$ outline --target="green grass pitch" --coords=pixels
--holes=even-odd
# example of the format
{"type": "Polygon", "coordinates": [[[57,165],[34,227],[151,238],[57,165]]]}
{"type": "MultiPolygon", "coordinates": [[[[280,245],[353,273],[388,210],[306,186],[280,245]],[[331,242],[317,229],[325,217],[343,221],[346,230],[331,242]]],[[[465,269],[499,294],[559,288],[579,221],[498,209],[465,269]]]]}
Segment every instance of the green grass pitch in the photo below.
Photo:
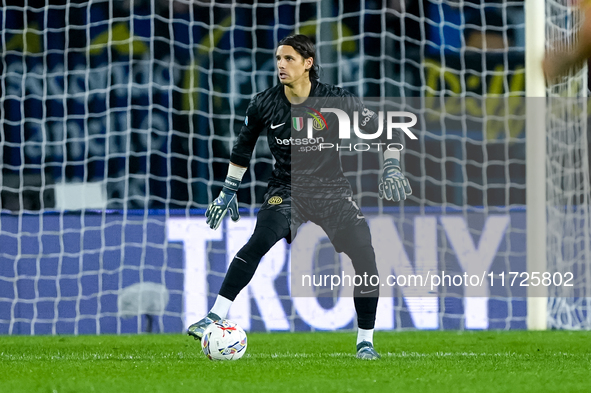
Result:
{"type": "Polygon", "coordinates": [[[331,332],[313,333],[250,333],[247,353],[241,360],[229,362],[213,362],[204,357],[196,341],[184,335],[69,336],[0,336],[0,392],[192,392],[362,392],[587,392],[591,391],[591,332],[548,331],[544,332],[511,331],[507,332],[424,332],[377,332],[374,341],[383,358],[378,361],[361,361],[354,357],[354,333],[331,332]]]}

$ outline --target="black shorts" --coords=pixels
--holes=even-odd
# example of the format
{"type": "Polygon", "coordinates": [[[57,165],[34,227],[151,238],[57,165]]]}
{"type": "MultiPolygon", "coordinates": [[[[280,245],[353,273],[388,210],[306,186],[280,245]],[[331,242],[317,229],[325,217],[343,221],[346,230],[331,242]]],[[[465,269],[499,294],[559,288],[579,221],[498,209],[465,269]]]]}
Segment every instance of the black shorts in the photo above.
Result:
{"type": "Polygon", "coordinates": [[[358,225],[367,226],[367,223],[357,204],[351,196],[342,194],[331,197],[313,198],[293,196],[290,190],[286,187],[275,185],[270,185],[265,196],[265,201],[261,208],[259,213],[266,211],[275,211],[280,213],[286,218],[291,233],[285,237],[290,244],[295,238],[298,228],[307,221],[312,221],[323,229],[333,244],[339,232],[358,225]]]}

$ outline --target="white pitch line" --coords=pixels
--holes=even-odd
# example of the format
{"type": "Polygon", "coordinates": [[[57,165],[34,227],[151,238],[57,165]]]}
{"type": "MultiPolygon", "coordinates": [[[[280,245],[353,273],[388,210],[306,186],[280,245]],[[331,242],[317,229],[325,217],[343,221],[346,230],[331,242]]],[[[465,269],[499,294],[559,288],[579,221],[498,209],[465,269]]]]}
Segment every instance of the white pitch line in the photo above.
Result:
{"type": "MultiPolygon", "coordinates": [[[[0,360],[23,361],[40,360],[44,361],[51,360],[55,361],[64,360],[77,360],[81,361],[104,360],[126,360],[139,361],[161,359],[183,360],[181,359],[191,360],[202,356],[199,351],[179,352],[159,355],[153,354],[144,354],[140,355],[134,354],[78,353],[63,353],[36,355],[25,355],[0,352],[0,360]]],[[[478,357],[527,358],[536,356],[536,353],[517,353],[513,352],[493,353],[459,352],[438,352],[430,353],[408,352],[380,353],[383,358],[445,358],[458,357],[463,358],[478,357]]],[[[298,353],[287,352],[283,353],[246,353],[243,358],[262,359],[271,359],[306,358],[310,359],[319,358],[355,358],[355,352],[341,353],[298,353]]],[[[576,354],[560,352],[549,354],[541,352],[540,355],[558,357],[566,357],[587,358],[591,357],[589,354],[576,354]]]]}

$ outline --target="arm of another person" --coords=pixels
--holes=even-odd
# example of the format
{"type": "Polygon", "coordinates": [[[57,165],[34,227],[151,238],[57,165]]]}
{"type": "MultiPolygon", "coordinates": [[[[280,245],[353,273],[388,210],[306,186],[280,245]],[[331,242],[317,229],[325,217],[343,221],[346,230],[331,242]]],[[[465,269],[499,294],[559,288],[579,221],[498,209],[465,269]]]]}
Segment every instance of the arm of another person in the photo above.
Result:
{"type": "Polygon", "coordinates": [[[573,48],[568,50],[556,50],[547,52],[542,64],[546,80],[550,82],[561,76],[566,74],[569,70],[575,67],[580,67],[591,55],[591,7],[586,7],[583,24],[577,34],[577,42],[573,48]]]}

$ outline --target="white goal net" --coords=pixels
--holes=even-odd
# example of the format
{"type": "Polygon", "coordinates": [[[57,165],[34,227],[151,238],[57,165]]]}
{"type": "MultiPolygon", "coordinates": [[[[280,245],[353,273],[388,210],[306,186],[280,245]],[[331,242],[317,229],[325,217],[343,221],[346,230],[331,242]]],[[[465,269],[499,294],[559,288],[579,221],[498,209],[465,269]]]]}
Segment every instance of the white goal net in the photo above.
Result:
{"type": "MultiPolygon", "coordinates": [[[[414,191],[404,204],[385,203],[377,198],[378,162],[344,152],[343,167],[372,229],[380,271],[389,275],[432,272],[482,277],[485,294],[465,286],[446,286],[424,297],[403,288],[382,291],[377,326],[381,329],[525,329],[527,311],[524,288],[499,285],[501,276],[526,270],[524,71],[525,19],[523,1],[430,0],[298,1],[100,0],[6,0],[0,11],[0,150],[2,169],[0,176],[0,334],[89,334],[152,331],[179,332],[212,305],[229,262],[250,236],[274,162],[264,137],[259,141],[238,195],[243,219],[212,232],[206,224],[202,212],[222,188],[231,149],[252,95],[276,84],[274,51],[279,40],[295,31],[315,38],[321,81],[337,84],[362,97],[395,97],[413,108],[420,118],[419,140],[403,152],[403,165],[414,191]]],[[[238,298],[229,315],[248,330],[302,330],[354,328],[353,303],[336,298],[292,299],[289,295],[289,246],[282,241],[263,259],[252,283],[238,298]]],[[[588,204],[588,160],[583,117],[563,120],[579,133],[556,137],[564,156],[548,163],[549,170],[571,160],[562,188],[550,195],[549,210],[572,211],[548,238],[555,257],[571,246],[578,254],[554,269],[561,272],[573,265],[585,272],[588,241],[588,215],[581,219],[577,208],[588,204]]],[[[577,293],[568,305],[558,304],[563,294],[552,294],[556,328],[585,326],[587,301],[577,293]]],[[[566,38],[577,27],[558,4],[554,21],[566,38]]],[[[301,229],[318,241],[316,259],[335,259],[326,253],[326,241],[310,226],[301,229]]]]}
{"type": "MultiPolygon", "coordinates": [[[[588,70],[585,63],[585,67],[573,69],[566,75],[548,86],[547,115],[547,185],[547,212],[548,216],[547,247],[548,270],[554,273],[574,272],[578,280],[573,287],[552,287],[549,293],[549,308],[548,319],[550,328],[587,329],[591,328],[591,316],[589,312],[591,275],[590,266],[591,256],[589,232],[590,228],[589,147],[587,134],[588,126],[588,70]]],[[[584,20],[582,10],[570,1],[547,1],[546,10],[547,18],[546,31],[548,50],[561,51],[572,50],[579,39],[577,32],[581,27],[584,20]]]]}

